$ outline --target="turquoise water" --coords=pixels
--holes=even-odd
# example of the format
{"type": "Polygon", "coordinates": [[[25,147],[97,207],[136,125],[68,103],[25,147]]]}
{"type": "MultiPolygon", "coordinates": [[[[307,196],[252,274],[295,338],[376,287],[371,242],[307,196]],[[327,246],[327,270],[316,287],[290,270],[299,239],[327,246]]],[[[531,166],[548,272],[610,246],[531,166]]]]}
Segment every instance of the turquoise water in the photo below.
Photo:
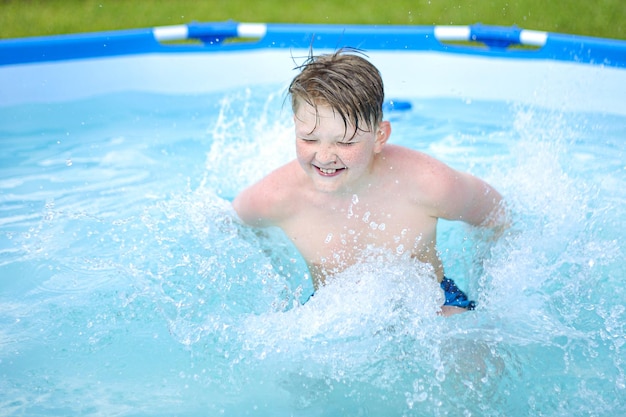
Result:
{"type": "Polygon", "coordinates": [[[312,288],[301,258],[277,230],[258,232],[236,223],[229,202],[239,190],[294,156],[290,117],[280,88],[272,86],[199,96],[173,96],[126,93],[67,103],[33,104],[0,109],[0,415],[179,416],[249,415],[266,416],[497,416],[501,415],[614,416],[626,413],[626,343],[623,237],[626,233],[626,118],[618,115],[558,112],[506,102],[400,98],[411,102],[412,110],[388,113],[394,129],[391,141],[430,153],[455,167],[484,177],[504,194],[513,212],[514,228],[497,243],[483,244],[478,232],[457,223],[443,222],[438,233],[447,274],[480,303],[477,311],[446,319],[436,316],[436,289],[413,264],[373,252],[369,262],[349,269],[303,306],[299,302],[312,288]]]}

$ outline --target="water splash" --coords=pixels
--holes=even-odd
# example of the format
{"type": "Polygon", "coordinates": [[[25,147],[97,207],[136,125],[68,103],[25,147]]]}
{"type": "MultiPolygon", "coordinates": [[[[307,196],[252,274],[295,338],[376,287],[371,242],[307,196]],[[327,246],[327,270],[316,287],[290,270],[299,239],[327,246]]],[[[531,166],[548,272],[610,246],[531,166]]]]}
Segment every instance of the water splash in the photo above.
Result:
{"type": "MultiPolygon", "coordinates": [[[[277,230],[256,231],[238,223],[228,201],[238,190],[293,157],[289,112],[278,111],[279,94],[247,90],[194,100],[194,119],[200,104],[219,103],[197,131],[179,131],[165,110],[154,115],[154,127],[144,111],[141,129],[148,125],[145,144],[118,149],[133,142],[114,125],[72,144],[68,135],[57,159],[28,148],[22,161],[63,180],[55,187],[33,175],[7,177],[0,182],[7,203],[0,231],[5,239],[0,253],[3,278],[1,299],[0,367],[7,379],[0,382],[3,411],[25,414],[47,401],[48,409],[84,412],[86,402],[94,414],[123,414],[140,402],[147,415],[171,410],[188,414],[359,415],[612,415],[624,412],[624,298],[621,238],[624,228],[622,128],[608,128],[606,116],[548,113],[540,109],[500,106],[495,120],[484,121],[494,103],[473,102],[454,107],[463,123],[445,123],[450,102],[434,100],[417,103],[395,121],[400,125],[414,123],[394,130],[394,137],[421,134],[415,145],[486,178],[507,196],[516,224],[498,243],[482,244],[478,232],[453,224],[440,242],[456,265],[445,266],[479,304],[478,311],[446,319],[435,315],[442,297],[427,268],[394,254],[372,253],[368,261],[350,268],[302,305],[312,286],[305,267],[289,241],[277,230]],[[19,211],[20,201],[28,201],[32,209],[19,211]],[[62,163],[71,153],[73,164],[70,170],[62,163]],[[191,149],[189,157],[182,158],[180,149],[191,149]],[[596,146],[600,134],[606,147],[596,146]],[[44,166],[37,160],[58,161],[44,166]]],[[[179,109],[189,105],[189,98],[164,98],[157,102],[179,109]]],[[[63,131],[61,106],[53,119],[56,130],[63,131]]],[[[92,113],[116,107],[105,100],[92,113]]]]}
{"type": "Polygon", "coordinates": [[[228,95],[221,99],[219,112],[216,122],[210,127],[209,134],[212,139],[212,144],[206,159],[206,170],[204,182],[215,188],[219,194],[232,199],[238,191],[254,182],[295,157],[295,151],[293,129],[289,111],[284,110],[281,103],[284,98],[284,89],[280,88],[270,92],[247,89],[241,92],[228,95]],[[251,104],[260,102],[261,108],[251,104]]]}

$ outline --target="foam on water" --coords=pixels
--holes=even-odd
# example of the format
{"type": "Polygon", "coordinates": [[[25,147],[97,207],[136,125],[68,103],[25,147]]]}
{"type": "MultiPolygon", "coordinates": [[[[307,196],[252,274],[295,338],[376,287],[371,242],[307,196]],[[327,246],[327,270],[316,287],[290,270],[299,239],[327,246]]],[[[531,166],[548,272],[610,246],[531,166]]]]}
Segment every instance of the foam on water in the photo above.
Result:
{"type": "Polygon", "coordinates": [[[487,103],[439,99],[413,101],[412,111],[388,114],[395,126],[392,141],[431,153],[454,166],[484,177],[505,195],[514,220],[512,229],[498,241],[484,243],[480,231],[444,221],[438,234],[447,273],[479,303],[477,311],[445,319],[435,314],[443,298],[428,266],[373,249],[366,261],[348,269],[304,303],[313,289],[305,265],[289,241],[276,229],[257,231],[239,223],[228,201],[242,188],[293,157],[290,113],[283,105],[282,89],[273,86],[209,96],[180,97],[125,94],[72,103],[0,109],[1,134],[7,146],[2,152],[0,247],[0,411],[6,415],[173,415],[528,415],[616,415],[626,411],[624,299],[621,239],[625,230],[624,119],[610,115],[564,114],[503,103],[487,103]],[[42,121],[38,129],[25,122],[26,116],[42,121]]]}

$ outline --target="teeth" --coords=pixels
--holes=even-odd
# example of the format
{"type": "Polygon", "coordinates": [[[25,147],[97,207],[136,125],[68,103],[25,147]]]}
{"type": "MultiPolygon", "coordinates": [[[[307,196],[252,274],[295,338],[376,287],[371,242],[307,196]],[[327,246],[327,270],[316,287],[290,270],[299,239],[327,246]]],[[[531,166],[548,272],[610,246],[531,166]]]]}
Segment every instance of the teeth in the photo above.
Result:
{"type": "Polygon", "coordinates": [[[319,168],[322,173],[327,174],[334,174],[336,171],[336,169],[329,169],[319,168]]]}

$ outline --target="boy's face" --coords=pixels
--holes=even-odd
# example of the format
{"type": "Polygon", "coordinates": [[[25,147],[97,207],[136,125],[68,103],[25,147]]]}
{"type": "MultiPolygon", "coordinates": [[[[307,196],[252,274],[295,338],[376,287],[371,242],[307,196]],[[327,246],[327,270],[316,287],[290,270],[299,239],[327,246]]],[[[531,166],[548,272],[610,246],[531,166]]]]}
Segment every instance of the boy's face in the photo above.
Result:
{"type": "Polygon", "coordinates": [[[381,151],[386,138],[379,134],[378,129],[372,132],[357,131],[353,136],[355,129],[350,123],[347,128],[340,115],[327,105],[318,105],[316,110],[313,106],[301,101],[294,116],[297,158],[301,166],[313,182],[316,189],[323,192],[356,192],[367,183],[372,166],[375,154],[381,151]]]}

